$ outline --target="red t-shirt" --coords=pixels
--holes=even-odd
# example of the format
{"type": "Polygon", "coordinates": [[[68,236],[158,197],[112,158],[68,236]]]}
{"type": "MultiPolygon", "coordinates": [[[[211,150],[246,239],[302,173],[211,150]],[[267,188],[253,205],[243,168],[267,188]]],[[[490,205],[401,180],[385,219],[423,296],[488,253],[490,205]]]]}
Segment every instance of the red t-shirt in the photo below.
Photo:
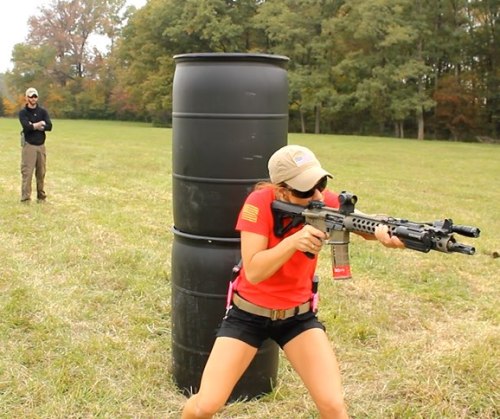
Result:
{"type": "MultiPolygon", "coordinates": [[[[312,279],[316,268],[317,258],[310,259],[302,251],[296,251],[288,261],[270,277],[256,284],[252,284],[246,278],[244,265],[235,283],[238,294],[245,299],[257,305],[273,309],[284,309],[294,307],[310,300],[312,289],[312,279]]],[[[266,187],[252,192],[247,198],[239,214],[236,227],[237,231],[245,231],[259,234],[268,238],[268,249],[276,246],[283,238],[276,237],[273,230],[274,222],[271,207],[272,201],[276,199],[273,187],[266,187]]],[[[330,207],[339,208],[338,196],[326,190],[323,193],[325,204],[330,207]]],[[[302,225],[290,231],[287,236],[302,228],[302,225]]]]}

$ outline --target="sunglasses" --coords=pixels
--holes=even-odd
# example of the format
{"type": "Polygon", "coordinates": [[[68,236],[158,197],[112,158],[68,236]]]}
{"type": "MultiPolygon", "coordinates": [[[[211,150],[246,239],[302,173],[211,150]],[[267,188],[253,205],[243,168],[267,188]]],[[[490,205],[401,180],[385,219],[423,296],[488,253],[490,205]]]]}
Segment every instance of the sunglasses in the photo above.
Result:
{"type": "Polygon", "coordinates": [[[301,199],[305,199],[313,197],[317,189],[320,193],[324,191],[327,185],[327,183],[328,179],[326,175],[325,177],[321,178],[319,182],[311,189],[307,191],[300,191],[290,188],[288,188],[294,197],[301,199]]]}
{"type": "Polygon", "coordinates": [[[38,98],[38,96],[36,95],[30,95],[32,96],[28,96],[28,98],[38,98]]]}

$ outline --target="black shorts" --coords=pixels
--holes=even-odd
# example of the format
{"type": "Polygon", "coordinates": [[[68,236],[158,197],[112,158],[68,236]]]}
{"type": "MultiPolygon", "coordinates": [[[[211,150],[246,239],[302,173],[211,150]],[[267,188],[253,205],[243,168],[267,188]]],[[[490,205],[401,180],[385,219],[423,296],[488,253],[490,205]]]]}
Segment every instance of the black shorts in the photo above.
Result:
{"type": "Polygon", "coordinates": [[[268,318],[252,314],[233,306],[224,318],[217,333],[217,337],[229,337],[238,339],[256,348],[260,348],[261,344],[268,338],[274,340],[281,348],[298,335],[307,330],[315,328],[326,329],[318,319],[315,313],[309,312],[302,314],[283,320],[272,320],[268,318]]]}

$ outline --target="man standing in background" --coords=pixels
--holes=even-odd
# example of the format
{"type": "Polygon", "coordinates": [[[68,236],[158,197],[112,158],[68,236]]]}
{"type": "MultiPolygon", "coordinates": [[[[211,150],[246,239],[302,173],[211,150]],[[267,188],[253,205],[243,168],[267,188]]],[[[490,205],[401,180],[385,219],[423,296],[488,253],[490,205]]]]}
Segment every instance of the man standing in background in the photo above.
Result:
{"type": "Polygon", "coordinates": [[[24,139],[22,142],[22,150],[21,169],[22,179],[21,202],[27,203],[31,200],[32,180],[33,172],[35,171],[37,190],[37,200],[40,202],[46,200],[46,194],[44,188],[44,181],[46,170],[46,149],[45,147],[46,131],[52,131],[52,124],[47,110],[38,105],[38,93],[35,88],[31,87],[26,90],[25,96],[26,98],[26,105],[19,113],[19,119],[23,129],[21,134],[24,139]]]}

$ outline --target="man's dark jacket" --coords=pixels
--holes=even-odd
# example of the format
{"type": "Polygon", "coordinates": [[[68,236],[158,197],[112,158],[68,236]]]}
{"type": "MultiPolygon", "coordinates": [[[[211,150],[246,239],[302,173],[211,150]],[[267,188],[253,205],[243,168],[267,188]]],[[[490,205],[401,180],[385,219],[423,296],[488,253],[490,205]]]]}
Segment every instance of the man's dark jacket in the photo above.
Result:
{"type": "Polygon", "coordinates": [[[26,105],[19,113],[19,119],[23,129],[25,141],[33,145],[44,145],[46,137],[45,131],[52,131],[52,123],[48,113],[45,109],[38,105],[34,108],[30,108],[26,105]],[[32,124],[43,120],[45,123],[45,127],[43,131],[37,130],[34,129],[32,124]]]}

